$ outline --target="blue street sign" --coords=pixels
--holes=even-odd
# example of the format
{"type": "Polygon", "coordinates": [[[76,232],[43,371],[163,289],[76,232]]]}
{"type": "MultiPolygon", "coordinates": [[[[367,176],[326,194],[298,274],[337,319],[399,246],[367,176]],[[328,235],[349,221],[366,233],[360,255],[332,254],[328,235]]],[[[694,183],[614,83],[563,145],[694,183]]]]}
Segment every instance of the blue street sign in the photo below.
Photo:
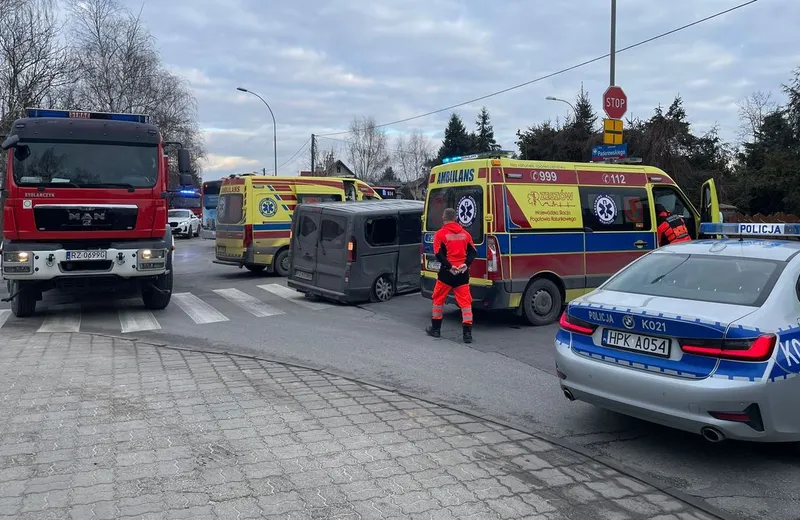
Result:
{"type": "Polygon", "coordinates": [[[591,161],[601,161],[607,159],[622,159],[627,157],[628,151],[628,147],[627,143],[617,145],[604,145],[594,146],[592,149],[591,161]]]}

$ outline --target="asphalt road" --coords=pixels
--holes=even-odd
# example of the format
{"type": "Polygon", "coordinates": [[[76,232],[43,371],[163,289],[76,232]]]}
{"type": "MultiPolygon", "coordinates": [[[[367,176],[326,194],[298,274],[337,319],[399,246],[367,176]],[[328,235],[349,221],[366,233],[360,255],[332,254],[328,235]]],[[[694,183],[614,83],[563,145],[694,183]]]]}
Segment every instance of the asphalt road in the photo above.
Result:
{"type": "Polygon", "coordinates": [[[390,302],[357,306],[315,305],[286,291],[284,279],[213,264],[213,242],[195,239],[177,242],[175,300],[165,311],[152,313],[142,310],[138,301],[74,303],[48,295],[39,315],[26,320],[17,320],[0,306],[0,333],[11,328],[96,332],[138,337],[157,342],[264,356],[273,359],[329,369],[364,380],[380,383],[520,425],[585,446],[743,518],[800,519],[800,449],[794,445],[764,445],[729,442],[713,445],[695,436],[657,426],[579,403],[570,403],[562,397],[554,371],[552,340],[556,327],[531,328],[514,316],[477,313],[473,345],[461,344],[458,310],[450,308],[443,327],[444,339],[432,340],[422,330],[429,320],[430,302],[415,294],[397,297],[390,302]]]}

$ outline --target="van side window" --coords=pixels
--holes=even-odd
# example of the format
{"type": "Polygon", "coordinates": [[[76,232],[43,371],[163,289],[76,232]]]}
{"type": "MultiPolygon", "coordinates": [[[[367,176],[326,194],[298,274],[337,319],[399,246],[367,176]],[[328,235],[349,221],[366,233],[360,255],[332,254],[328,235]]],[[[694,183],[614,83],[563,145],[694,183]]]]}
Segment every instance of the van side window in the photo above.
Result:
{"type": "Polygon", "coordinates": [[[345,219],[333,217],[323,217],[321,221],[320,240],[326,247],[339,248],[343,248],[345,243],[346,225],[345,219]]]}
{"type": "Polygon", "coordinates": [[[365,238],[368,243],[373,246],[386,246],[396,244],[398,236],[397,221],[396,217],[382,217],[378,218],[370,219],[366,222],[365,229],[365,238]]]}
{"type": "Polygon", "coordinates": [[[298,224],[298,240],[310,244],[316,245],[317,239],[317,225],[311,217],[303,214],[298,224]]]}
{"type": "Polygon", "coordinates": [[[422,228],[421,215],[414,213],[408,213],[399,215],[399,244],[401,245],[420,244],[422,239],[422,228]]]}
{"type": "Polygon", "coordinates": [[[652,231],[648,194],[645,188],[626,188],[581,186],[580,191],[584,227],[590,228],[594,231],[652,231]]]}

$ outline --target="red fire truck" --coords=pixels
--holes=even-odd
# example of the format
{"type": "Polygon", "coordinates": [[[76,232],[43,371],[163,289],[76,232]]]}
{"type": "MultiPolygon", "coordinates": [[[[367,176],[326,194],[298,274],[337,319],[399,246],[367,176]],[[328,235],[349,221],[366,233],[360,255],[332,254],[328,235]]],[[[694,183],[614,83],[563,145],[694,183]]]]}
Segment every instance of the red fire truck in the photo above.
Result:
{"type": "Polygon", "coordinates": [[[147,309],[164,309],[170,302],[173,280],[172,266],[174,241],[167,223],[168,162],[165,149],[176,145],[181,184],[190,184],[189,153],[179,143],[164,142],[158,129],[146,115],[27,109],[27,117],[16,120],[0,147],[8,152],[5,182],[0,187],[0,195],[4,200],[2,256],[2,276],[7,281],[13,314],[18,317],[32,316],[43,292],[52,289],[80,293],[118,291],[138,291],[147,309]]]}

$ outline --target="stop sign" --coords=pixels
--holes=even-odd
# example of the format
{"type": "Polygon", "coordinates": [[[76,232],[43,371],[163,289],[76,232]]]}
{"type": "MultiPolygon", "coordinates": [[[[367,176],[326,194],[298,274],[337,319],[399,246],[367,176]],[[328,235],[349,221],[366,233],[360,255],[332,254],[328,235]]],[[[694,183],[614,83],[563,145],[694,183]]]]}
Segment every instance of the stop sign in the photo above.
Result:
{"type": "Polygon", "coordinates": [[[604,110],[610,119],[621,119],[627,110],[627,96],[621,87],[615,86],[610,86],[605,92],[603,96],[603,104],[604,110]]]}

